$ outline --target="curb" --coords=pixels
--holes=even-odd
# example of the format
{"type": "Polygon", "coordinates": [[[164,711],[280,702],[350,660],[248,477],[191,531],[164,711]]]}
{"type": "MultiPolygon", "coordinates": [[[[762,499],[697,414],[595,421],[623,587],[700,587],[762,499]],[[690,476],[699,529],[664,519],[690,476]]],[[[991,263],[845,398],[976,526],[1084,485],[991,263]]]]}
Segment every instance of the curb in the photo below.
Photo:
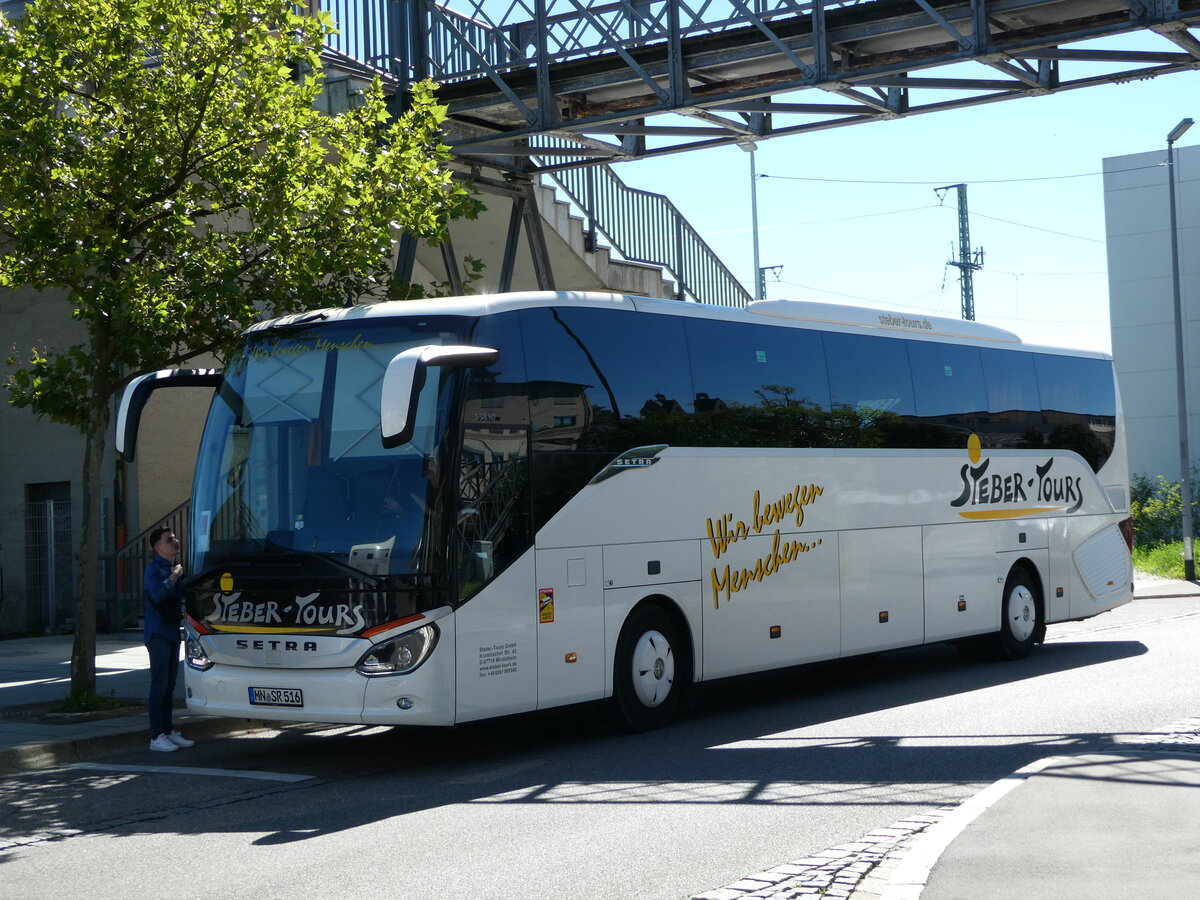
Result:
{"type": "MultiPolygon", "coordinates": [[[[88,762],[109,756],[146,750],[148,739],[148,732],[142,717],[131,717],[129,730],[65,740],[22,744],[0,750],[0,776],[15,775],[80,762],[88,762]]],[[[190,717],[178,716],[175,724],[195,738],[211,739],[249,732],[265,727],[263,720],[231,719],[207,716],[190,717]]]]}
{"type": "Polygon", "coordinates": [[[1069,757],[1053,756],[1037,760],[995,782],[966,800],[944,818],[924,831],[893,871],[881,896],[881,900],[917,900],[928,882],[932,869],[945,851],[964,829],[989,808],[1031,776],[1069,757]]]}

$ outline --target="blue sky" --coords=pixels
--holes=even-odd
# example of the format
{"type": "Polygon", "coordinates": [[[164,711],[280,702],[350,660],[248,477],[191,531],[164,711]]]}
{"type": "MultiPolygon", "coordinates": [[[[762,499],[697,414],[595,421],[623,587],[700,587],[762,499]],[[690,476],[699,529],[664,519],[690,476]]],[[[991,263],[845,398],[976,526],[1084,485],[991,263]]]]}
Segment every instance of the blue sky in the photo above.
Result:
{"type": "MultiPolygon", "coordinates": [[[[1103,158],[1163,149],[1167,133],[1184,117],[1200,118],[1200,73],[1187,72],[1129,84],[1103,86],[759,142],[756,153],[761,265],[783,265],[778,277],[768,274],[767,297],[856,304],[957,317],[962,312],[957,270],[945,265],[956,256],[957,220],[954,191],[940,205],[934,186],[967,182],[972,245],[985,249],[985,265],[975,276],[976,320],[1014,330],[1027,342],[1110,350],[1102,169],[1103,158]]],[[[748,288],[753,287],[749,159],[744,150],[728,147],[619,164],[614,169],[629,185],[667,194],[748,288]]],[[[1120,46],[1131,49],[1173,49],[1159,37],[1143,34],[1126,38],[1120,46]]],[[[1200,126],[1180,141],[1179,148],[1200,141],[1200,126]]]]}

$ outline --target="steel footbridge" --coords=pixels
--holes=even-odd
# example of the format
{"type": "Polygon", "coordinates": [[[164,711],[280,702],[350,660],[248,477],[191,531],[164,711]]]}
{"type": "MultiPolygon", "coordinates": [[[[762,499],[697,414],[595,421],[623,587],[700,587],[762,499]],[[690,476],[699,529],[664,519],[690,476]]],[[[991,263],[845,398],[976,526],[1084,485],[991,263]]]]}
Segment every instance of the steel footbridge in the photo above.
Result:
{"type": "Polygon", "coordinates": [[[433,77],[449,110],[449,140],[458,158],[505,171],[535,173],[758,140],[1169,74],[1200,67],[1200,43],[1188,29],[1200,25],[1200,0],[672,0],[329,0],[322,4],[342,26],[330,50],[386,77],[402,95],[411,81],[433,77]],[[1121,36],[1147,32],[1136,51],[1121,36]]]}

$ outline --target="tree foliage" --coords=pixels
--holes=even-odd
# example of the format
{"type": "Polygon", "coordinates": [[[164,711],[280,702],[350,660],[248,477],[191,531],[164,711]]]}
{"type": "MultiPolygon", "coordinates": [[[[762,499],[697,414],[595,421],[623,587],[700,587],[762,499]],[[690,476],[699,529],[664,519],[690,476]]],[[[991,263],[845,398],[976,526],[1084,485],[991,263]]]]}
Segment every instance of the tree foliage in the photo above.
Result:
{"type": "MultiPolygon", "coordinates": [[[[331,117],[314,107],[326,84],[320,50],[334,26],[326,13],[298,15],[286,0],[41,0],[28,5],[19,19],[0,22],[0,286],[59,290],[84,336],[70,345],[19,348],[6,384],[12,402],[87,434],[83,574],[95,570],[99,500],[95,489],[112,395],[128,378],[224,348],[239,331],[256,319],[388,292],[397,230],[437,242],[455,216],[473,216],[478,206],[462,183],[452,180],[438,129],[444,115],[429,84],[417,87],[403,116],[391,118],[378,80],[365,91],[357,108],[331,117]]],[[[80,585],[83,605],[95,594],[80,585]]]]}
{"type": "MultiPolygon", "coordinates": [[[[1182,541],[1182,492],[1180,483],[1168,480],[1160,474],[1153,479],[1142,473],[1131,476],[1131,514],[1137,544],[1146,547],[1182,541]]],[[[1200,504],[1193,500],[1192,509],[1193,533],[1200,532],[1200,504]]],[[[1191,486],[1200,485],[1200,469],[1193,467],[1191,474],[1191,486]]]]}
{"type": "Polygon", "coordinates": [[[451,180],[437,130],[441,115],[428,85],[417,89],[409,113],[391,122],[377,81],[359,108],[333,117],[313,107],[325,84],[319,50],[333,27],[326,14],[302,17],[277,0],[45,0],[29,5],[22,20],[0,24],[0,227],[0,285],[66,289],[76,317],[89,328],[89,341],[52,353],[35,351],[9,384],[14,402],[86,431],[86,395],[96,357],[91,351],[98,324],[120,337],[108,362],[105,381],[113,388],[128,377],[220,346],[258,315],[340,303],[388,280],[394,226],[433,240],[444,235],[448,220],[473,209],[466,190],[451,180]]]}

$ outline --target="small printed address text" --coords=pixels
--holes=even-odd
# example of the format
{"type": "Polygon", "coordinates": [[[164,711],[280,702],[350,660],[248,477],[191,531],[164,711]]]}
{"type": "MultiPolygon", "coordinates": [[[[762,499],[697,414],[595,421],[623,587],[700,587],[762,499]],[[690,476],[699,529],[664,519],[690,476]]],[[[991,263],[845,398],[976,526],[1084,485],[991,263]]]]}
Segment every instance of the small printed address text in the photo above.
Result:
{"type": "Polygon", "coordinates": [[[508,674],[516,672],[518,663],[516,643],[497,644],[481,646],[479,660],[479,674],[481,678],[508,674]]]}

